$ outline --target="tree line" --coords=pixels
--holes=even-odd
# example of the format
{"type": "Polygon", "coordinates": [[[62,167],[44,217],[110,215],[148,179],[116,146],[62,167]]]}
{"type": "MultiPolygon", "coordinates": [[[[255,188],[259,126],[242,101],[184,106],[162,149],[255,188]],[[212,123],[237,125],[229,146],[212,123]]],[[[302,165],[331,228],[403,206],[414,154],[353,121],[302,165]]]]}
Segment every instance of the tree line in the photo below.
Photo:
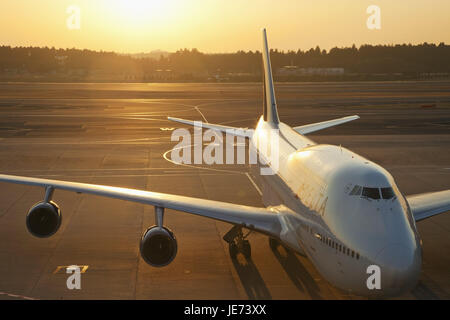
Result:
{"type": "MultiPolygon", "coordinates": [[[[70,70],[95,70],[106,73],[117,74],[148,74],[163,70],[181,74],[217,74],[238,73],[261,74],[261,51],[238,51],[234,53],[205,54],[195,49],[182,49],[168,55],[157,58],[137,58],[112,52],[72,49],[63,49],[32,47],[20,47],[0,46],[0,72],[7,72],[13,70],[21,72],[36,73],[63,72],[70,70]]],[[[276,69],[283,66],[292,65],[302,68],[315,67],[324,68],[337,67],[344,68],[346,73],[358,73],[362,74],[381,73],[450,73],[450,46],[443,43],[438,45],[425,43],[417,45],[406,44],[398,45],[363,45],[358,48],[354,45],[346,48],[333,48],[329,51],[323,50],[318,47],[307,50],[287,51],[271,50],[272,68],[276,69]]]]}

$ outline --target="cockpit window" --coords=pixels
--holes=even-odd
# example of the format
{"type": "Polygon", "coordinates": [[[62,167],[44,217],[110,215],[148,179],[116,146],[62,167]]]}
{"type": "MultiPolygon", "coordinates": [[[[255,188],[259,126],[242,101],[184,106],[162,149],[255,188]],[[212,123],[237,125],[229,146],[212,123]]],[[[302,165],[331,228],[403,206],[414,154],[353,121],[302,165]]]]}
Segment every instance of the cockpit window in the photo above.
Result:
{"type": "Polygon", "coordinates": [[[380,199],[380,195],[379,190],[378,188],[372,188],[364,187],[362,191],[362,197],[366,197],[372,199],[380,199]]]}
{"type": "Polygon", "coordinates": [[[388,187],[389,188],[381,188],[381,192],[383,200],[384,199],[391,199],[396,196],[395,195],[394,192],[392,188],[388,187]]]}
{"type": "Polygon", "coordinates": [[[381,198],[386,200],[389,199],[396,197],[393,188],[389,187],[383,188],[374,188],[364,187],[357,185],[355,185],[349,194],[349,195],[354,196],[359,196],[371,199],[379,200],[381,198]]]}
{"type": "Polygon", "coordinates": [[[356,184],[350,193],[350,195],[361,195],[362,187],[357,185],[356,184]]]}

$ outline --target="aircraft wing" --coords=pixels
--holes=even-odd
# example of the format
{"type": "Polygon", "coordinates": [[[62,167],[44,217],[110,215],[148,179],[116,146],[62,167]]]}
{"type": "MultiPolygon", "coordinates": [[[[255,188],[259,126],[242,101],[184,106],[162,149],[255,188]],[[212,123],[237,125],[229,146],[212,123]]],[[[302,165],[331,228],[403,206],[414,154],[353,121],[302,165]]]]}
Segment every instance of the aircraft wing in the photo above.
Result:
{"type": "Polygon", "coordinates": [[[176,122],[185,124],[196,127],[200,127],[210,129],[234,135],[236,136],[252,138],[252,131],[247,128],[240,128],[216,124],[204,123],[206,122],[188,120],[177,118],[171,117],[167,117],[168,120],[176,122]]]}
{"type": "Polygon", "coordinates": [[[416,222],[420,221],[438,214],[440,214],[450,210],[450,190],[446,190],[444,191],[414,195],[408,196],[406,197],[411,209],[413,215],[416,222]]]}
{"type": "Polygon", "coordinates": [[[279,237],[281,229],[277,208],[264,208],[247,206],[217,201],[189,197],[169,194],[117,187],[72,182],[6,175],[0,175],[0,182],[6,182],[33,186],[48,187],[80,193],[84,193],[146,204],[185,212],[226,222],[237,225],[266,234],[279,237]]]}
{"type": "Polygon", "coordinates": [[[341,118],[310,124],[301,126],[294,127],[293,129],[299,133],[303,135],[310,133],[328,128],[334,126],[346,123],[347,122],[355,120],[360,118],[359,116],[355,115],[351,116],[349,116],[341,118]]]}

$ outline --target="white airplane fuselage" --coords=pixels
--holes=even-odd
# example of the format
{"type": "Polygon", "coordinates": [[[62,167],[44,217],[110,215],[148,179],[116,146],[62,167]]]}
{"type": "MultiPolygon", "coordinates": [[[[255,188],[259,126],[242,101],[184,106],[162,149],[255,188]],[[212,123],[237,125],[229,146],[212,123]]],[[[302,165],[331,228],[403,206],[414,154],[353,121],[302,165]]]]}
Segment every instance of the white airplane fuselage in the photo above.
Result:
{"type": "Polygon", "coordinates": [[[404,197],[398,189],[391,175],[380,166],[342,147],[315,143],[282,122],[276,127],[260,118],[249,147],[269,159],[270,148],[260,148],[262,140],[267,140],[274,128],[279,130],[277,157],[278,162],[274,175],[257,175],[263,191],[263,201],[266,206],[286,206],[292,214],[283,215],[283,229],[279,238],[292,249],[308,257],[325,279],[340,289],[365,296],[392,296],[411,289],[417,283],[421,269],[422,257],[421,243],[412,214],[404,197]],[[380,268],[381,288],[368,288],[367,281],[372,272],[368,267],[374,265],[380,268]]]}

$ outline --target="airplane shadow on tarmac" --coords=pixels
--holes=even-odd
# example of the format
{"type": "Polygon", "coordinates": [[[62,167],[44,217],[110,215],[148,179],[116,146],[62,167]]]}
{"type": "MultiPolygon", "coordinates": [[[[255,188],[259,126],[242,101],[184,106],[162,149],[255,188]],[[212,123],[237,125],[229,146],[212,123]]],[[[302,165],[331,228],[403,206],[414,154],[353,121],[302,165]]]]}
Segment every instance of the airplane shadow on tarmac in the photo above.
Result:
{"type": "Polygon", "coordinates": [[[294,252],[286,248],[280,244],[276,243],[270,245],[272,251],[279,262],[293,283],[301,292],[306,292],[313,299],[323,299],[320,294],[320,290],[315,281],[310,275],[306,269],[296,256],[294,252]]]}
{"type": "Polygon", "coordinates": [[[419,281],[419,282],[415,288],[411,291],[412,295],[417,299],[422,300],[439,300],[439,296],[434,293],[426,284],[421,281],[419,281]]]}
{"type": "MultiPolygon", "coordinates": [[[[292,251],[283,247],[279,243],[276,247],[270,246],[275,256],[293,283],[300,291],[308,294],[313,299],[323,299],[320,294],[320,290],[313,278],[309,274],[307,270],[292,251]]],[[[251,257],[246,259],[243,255],[239,254],[235,259],[231,259],[249,299],[273,299],[265,283],[251,257]]]]}
{"type": "Polygon", "coordinates": [[[236,258],[232,259],[234,267],[237,272],[243,286],[250,300],[251,299],[273,299],[266,285],[257,268],[251,258],[244,258],[240,253],[236,258]]]}

